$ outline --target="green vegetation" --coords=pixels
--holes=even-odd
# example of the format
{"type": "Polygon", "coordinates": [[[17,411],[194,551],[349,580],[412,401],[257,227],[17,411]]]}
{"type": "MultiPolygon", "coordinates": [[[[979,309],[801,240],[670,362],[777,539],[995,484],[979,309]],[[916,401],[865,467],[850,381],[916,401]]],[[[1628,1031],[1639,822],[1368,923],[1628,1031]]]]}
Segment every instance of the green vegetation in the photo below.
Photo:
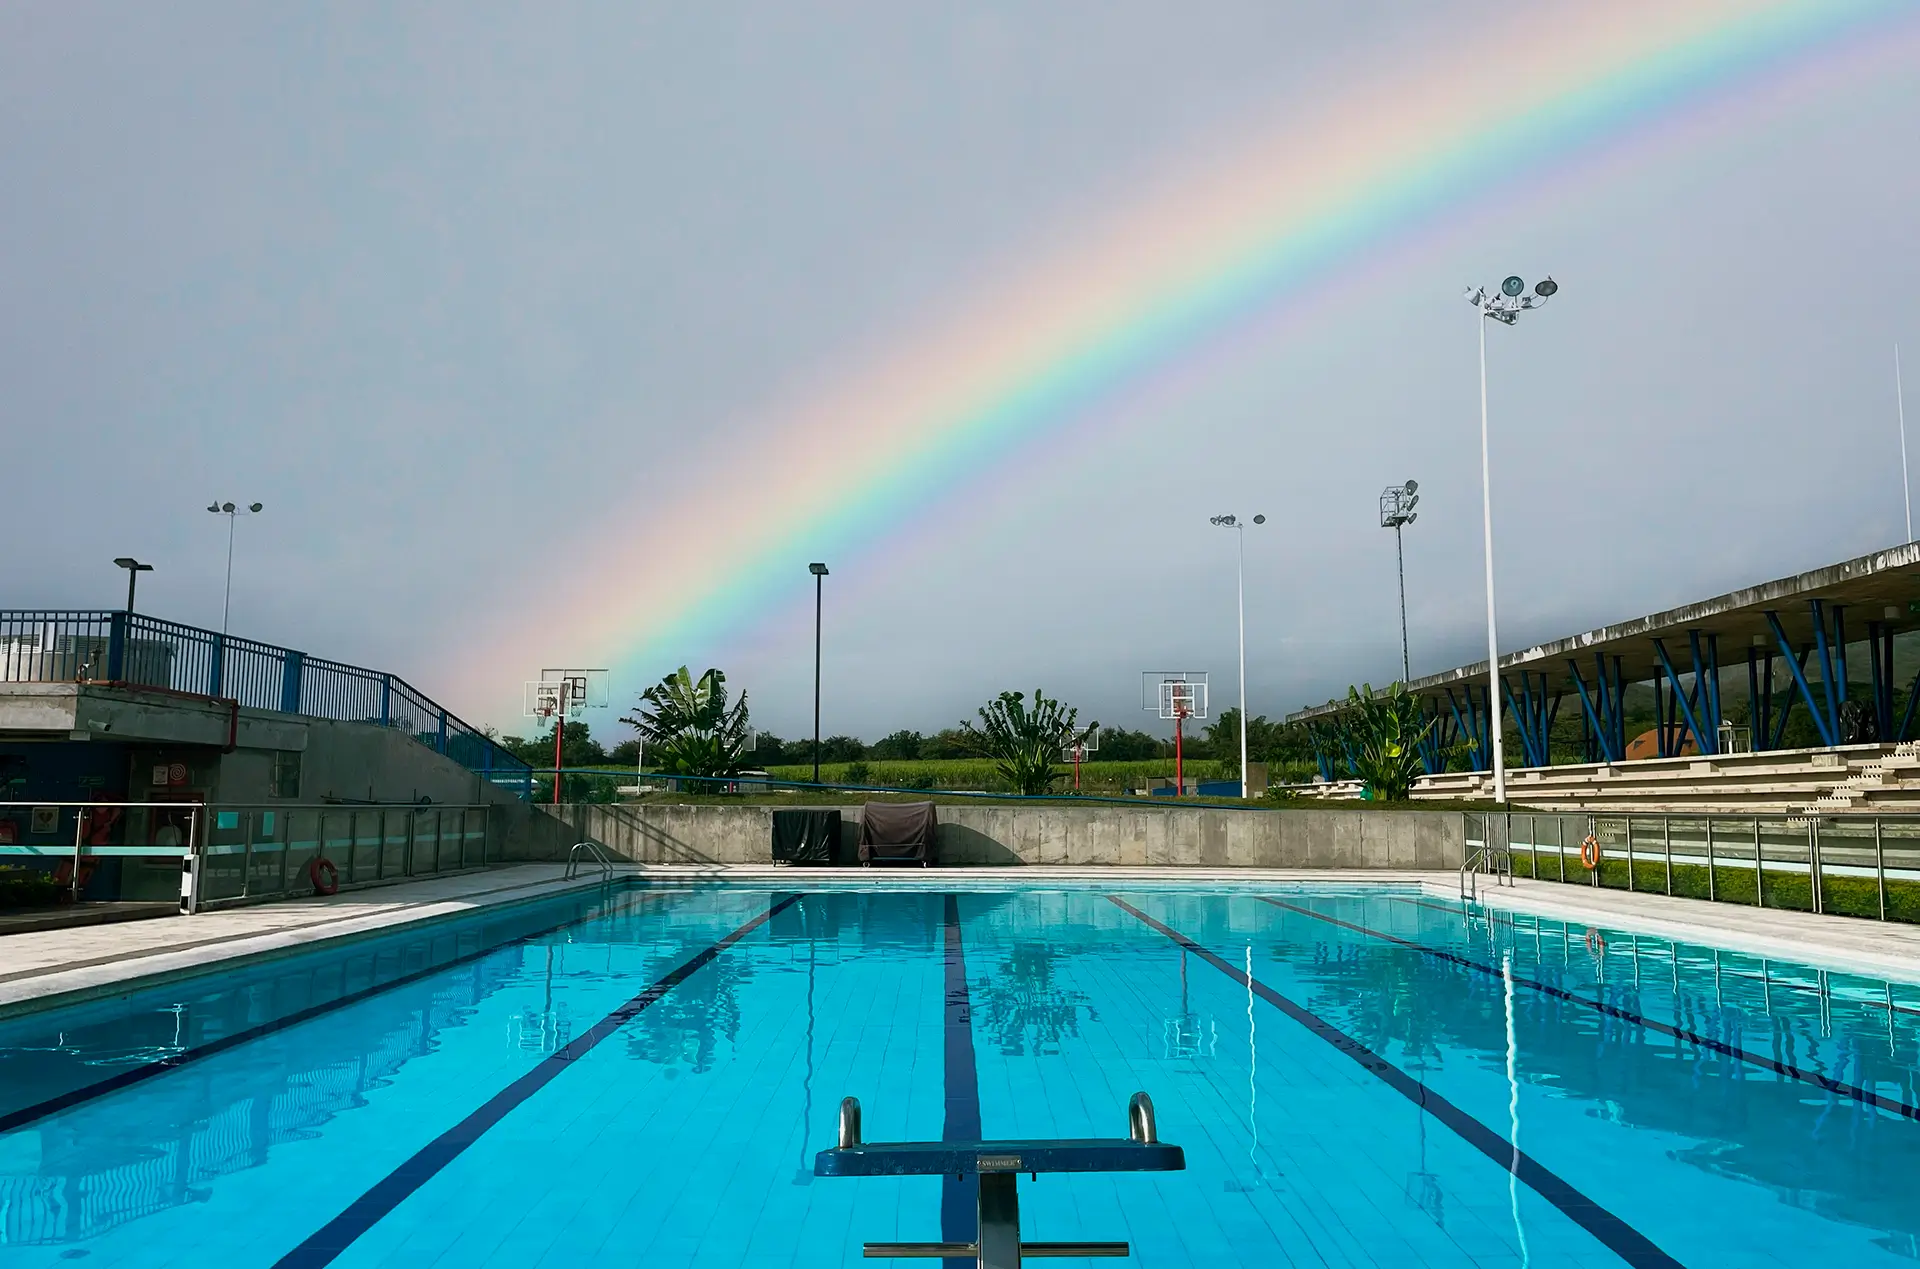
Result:
{"type": "Polygon", "coordinates": [[[1420,701],[1407,693],[1403,684],[1397,683],[1376,694],[1368,683],[1348,690],[1348,710],[1342,718],[1357,774],[1366,784],[1370,799],[1398,801],[1407,799],[1414,781],[1424,770],[1417,747],[1435,724],[1422,718],[1420,701]]]}
{"type": "Polygon", "coordinates": [[[685,665],[643,692],[636,716],[620,719],[642,734],[653,769],[669,774],[716,777],[734,776],[743,769],[749,734],[749,716],[746,696],[729,706],[724,672],[711,667],[694,681],[685,665]]]}
{"type": "Polygon", "coordinates": [[[982,725],[963,724],[963,729],[979,752],[994,760],[996,772],[1015,792],[1028,795],[1046,794],[1062,774],[1060,758],[1063,749],[1082,742],[1098,723],[1082,727],[1077,724],[1077,708],[1066,707],[1036,687],[1030,708],[1022,692],[1004,692],[977,711],[982,725]]]}
{"type": "MultiPolygon", "coordinates": [[[[1678,897],[1715,900],[1745,906],[1757,905],[1754,868],[1715,864],[1710,885],[1707,865],[1675,863],[1672,867],[1672,894],[1678,897]]],[[[1825,913],[1878,919],[1880,912],[1877,878],[1825,873],[1822,878],[1823,908],[1825,913]]],[[[1812,912],[1813,906],[1809,875],[1768,869],[1764,874],[1766,908],[1812,912]]],[[[1886,883],[1886,915],[1889,920],[1920,924],[1920,883],[1890,878],[1886,883]]],[[[1632,881],[1634,890],[1658,894],[1667,893],[1667,866],[1664,860],[1634,859],[1632,881]]],[[[1624,858],[1603,858],[1599,870],[1601,887],[1622,890],[1628,889],[1628,863],[1624,858]]],[[[1512,853],[1515,876],[1533,877],[1534,860],[1523,846],[1512,853]]],[[[1567,884],[1592,885],[1591,874],[1570,857],[1566,869],[1567,884]]],[[[1539,857],[1539,880],[1559,881],[1559,867],[1549,853],[1539,857]]]]}
{"type": "Polygon", "coordinates": [[[0,867],[0,910],[41,908],[56,905],[67,894],[66,890],[54,882],[49,872],[13,867],[0,867]]]}
{"type": "MultiPolygon", "coordinates": [[[[959,759],[822,764],[821,779],[828,784],[865,784],[904,789],[1014,792],[1012,785],[999,771],[995,760],[988,758],[959,759]],[[856,772],[864,766],[867,779],[855,779],[856,772]]],[[[1143,787],[1149,777],[1171,778],[1175,771],[1172,758],[1131,761],[1094,761],[1081,764],[1081,791],[1117,796],[1129,788],[1143,787]]],[[[1231,778],[1231,764],[1216,760],[1187,760],[1184,765],[1188,778],[1212,779],[1231,778]]],[[[799,782],[812,781],[813,771],[811,763],[765,767],[771,779],[799,782]]],[[[1070,783],[1073,771],[1070,764],[1058,765],[1057,777],[1070,783]]]]}

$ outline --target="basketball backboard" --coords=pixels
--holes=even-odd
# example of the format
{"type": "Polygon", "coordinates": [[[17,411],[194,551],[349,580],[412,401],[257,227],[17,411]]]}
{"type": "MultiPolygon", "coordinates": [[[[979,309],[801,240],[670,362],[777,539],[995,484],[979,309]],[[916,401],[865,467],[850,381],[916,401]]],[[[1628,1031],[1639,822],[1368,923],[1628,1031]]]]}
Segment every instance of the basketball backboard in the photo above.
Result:
{"type": "Polygon", "coordinates": [[[609,671],[604,668],[549,668],[541,670],[539,678],[543,682],[565,684],[567,691],[566,712],[571,714],[581,710],[605,708],[609,702],[609,671]]]}
{"type": "Polygon", "coordinates": [[[1089,761],[1099,748],[1099,729],[1095,726],[1077,744],[1071,743],[1062,746],[1062,761],[1070,763],[1089,761]]]}
{"type": "Polygon", "coordinates": [[[1208,707],[1207,671],[1148,671],[1143,676],[1143,710],[1156,713],[1163,720],[1192,718],[1205,719],[1208,707]]]}

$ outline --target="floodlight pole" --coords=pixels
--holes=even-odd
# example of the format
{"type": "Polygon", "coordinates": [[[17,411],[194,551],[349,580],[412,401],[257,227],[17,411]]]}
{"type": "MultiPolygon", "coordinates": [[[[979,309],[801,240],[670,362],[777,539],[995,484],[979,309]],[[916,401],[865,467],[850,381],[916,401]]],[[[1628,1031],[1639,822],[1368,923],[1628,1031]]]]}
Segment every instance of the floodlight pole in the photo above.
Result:
{"type": "Polygon", "coordinates": [[[1396,535],[1396,553],[1398,573],[1400,620],[1402,631],[1403,659],[1403,684],[1410,682],[1410,663],[1408,645],[1408,631],[1405,599],[1404,560],[1401,523],[1395,523],[1394,528],[1396,535]]]}
{"type": "MultiPolygon", "coordinates": [[[[1210,523],[1218,527],[1227,527],[1235,530],[1237,547],[1239,712],[1240,779],[1243,800],[1250,797],[1248,774],[1248,728],[1246,675],[1244,601],[1244,525],[1235,514],[1210,517],[1210,523]]],[[[1257,525],[1265,523],[1265,515],[1256,515],[1251,522],[1257,525]]]]}
{"type": "Polygon", "coordinates": [[[1896,342],[1894,353],[1896,380],[1896,396],[1902,459],[1903,493],[1905,500],[1907,539],[1910,544],[1914,539],[1911,495],[1908,471],[1907,448],[1904,415],[1904,399],[1899,346],[1896,342]]]}
{"type": "Polygon", "coordinates": [[[1491,746],[1491,764],[1494,781],[1494,799],[1498,804],[1506,801],[1503,761],[1503,732],[1498,665],[1493,555],[1491,523],[1489,443],[1485,323],[1490,318],[1483,312],[1479,322],[1479,356],[1481,411],[1481,445],[1483,492],[1483,532],[1489,656],[1489,683],[1488,690],[1491,746]]]}
{"type": "Polygon", "coordinates": [[[235,524],[239,514],[257,514],[264,508],[261,502],[250,503],[244,508],[239,508],[232,502],[215,502],[207,508],[209,512],[226,515],[229,520],[229,547],[227,555],[221,630],[223,641],[227,633],[230,613],[231,581],[235,536],[235,524]]]}
{"type": "Polygon", "coordinates": [[[1489,657],[1488,676],[1491,763],[1494,782],[1494,801],[1506,803],[1503,755],[1503,732],[1497,634],[1491,517],[1487,374],[1486,361],[1486,321],[1495,319],[1509,326],[1515,324],[1520,313],[1538,307],[1558,291],[1558,284],[1549,277],[1536,284],[1530,295],[1522,278],[1510,275],[1491,296],[1484,288],[1468,288],[1466,297],[1478,313],[1481,404],[1481,446],[1483,494],[1483,525],[1489,657]]]}

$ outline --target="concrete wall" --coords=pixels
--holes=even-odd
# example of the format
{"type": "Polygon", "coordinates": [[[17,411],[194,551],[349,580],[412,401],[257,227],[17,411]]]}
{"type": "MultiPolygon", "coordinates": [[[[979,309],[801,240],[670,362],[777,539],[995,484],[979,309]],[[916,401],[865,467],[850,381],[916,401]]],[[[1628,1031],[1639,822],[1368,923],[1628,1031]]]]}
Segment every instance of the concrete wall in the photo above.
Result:
{"type": "MultiPolygon", "coordinates": [[[[1454,812],[1293,809],[1257,812],[1207,808],[987,804],[939,807],[939,863],[993,865],[1458,869],[1464,852],[1464,817],[1454,812]]],[[[592,838],[623,859],[649,863],[769,863],[772,807],[752,806],[626,804],[570,806],[544,812],[562,832],[527,824],[508,840],[509,858],[561,858],[574,841],[592,838]]],[[[853,859],[860,807],[843,807],[843,858],[853,859]]]]}

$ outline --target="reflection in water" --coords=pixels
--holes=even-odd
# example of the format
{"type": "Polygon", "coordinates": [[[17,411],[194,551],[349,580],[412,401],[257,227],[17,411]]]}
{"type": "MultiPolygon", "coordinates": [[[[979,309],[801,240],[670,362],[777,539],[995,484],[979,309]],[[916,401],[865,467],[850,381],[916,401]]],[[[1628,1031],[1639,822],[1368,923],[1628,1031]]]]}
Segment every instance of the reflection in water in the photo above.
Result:
{"type": "MultiPolygon", "coordinates": [[[[737,1039],[742,1018],[737,988],[753,976],[746,957],[719,957],[709,962],[637,1016],[623,1029],[629,1057],[659,1066],[668,1078],[676,1078],[684,1070],[701,1075],[713,1069],[723,1037],[730,1047],[737,1039]]],[[[712,943],[705,935],[682,935],[673,948],[650,957],[639,980],[653,983],[705,951],[712,943]]]]}
{"type": "Polygon", "coordinates": [[[1519,1089],[1517,1074],[1517,1049],[1514,1018],[1514,988],[1511,951],[1502,952],[1502,973],[1506,1052],[1505,1057],[1505,1071],[1509,1089],[1510,1156],[1508,1172],[1510,1209],[1520,1251],[1522,1269],[1529,1265],[1530,1257],[1523,1224],[1519,1213],[1518,1182],[1520,1154],[1519,1089]]]}
{"type": "MultiPolygon", "coordinates": [[[[189,1065],[142,1089],[144,1120],[173,1126],[169,1134],[125,1133],[120,1104],[110,1097],[0,1137],[0,1246],[55,1245],[89,1239],[144,1215],[211,1198],[213,1181],[222,1176],[267,1164],[271,1146],[312,1137],[338,1113],[364,1105],[366,1093],[389,1082],[406,1063],[437,1048],[439,1032],[463,1025],[478,1002],[510,985],[519,967],[512,962],[491,958],[441,974],[432,986],[403,987],[366,1005],[352,1033],[324,1027],[301,1031],[298,1043],[274,1038],[272,1061],[189,1065]]],[[[201,1010],[201,1027],[214,1031],[210,1010],[201,1010]]],[[[239,1018],[245,1018],[245,1000],[237,1000],[239,1018]]]]}
{"type": "Polygon", "coordinates": [[[1218,1042],[1218,1027],[1214,1019],[1202,1017],[1192,1009],[1188,974],[1189,966],[1188,953],[1184,947],[1179,950],[1180,964],[1180,997],[1178,1013],[1162,1019],[1162,1040],[1163,1056],[1169,1060],[1188,1060],[1217,1056],[1218,1042]]]}
{"type": "MultiPolygon", "coordinates": [[[[1587,1101],[1599,1117],[1628,1127],[1672,1134],[1695,1141],[1670,1157],[1715,1174],[1767,1189],[1787,1205],[1884,1232],[1890,1250],[1920,1238],[1920,1206],[1912,1201],[1911,1178],[1920,1174],[1920,1135],[1909,1121],[1822,1088],[1576,1003],[1594,1000],[1826,1078],[1915,1102],[1914,1035],[1910,1028],[1892,1029],[1882,984],[1850,1002],[1823,990],[1818,977],[1790,985],[1778,965],[1709,949],[1682,949],[1648,938],[1588,939],[1585,931],[1471,921],[1451,946],[1493,973],[1371,939],[1320,945],[1310,957],[1298,956],[1299,943],[1277,943],[1271,955],[1310,985],[1310,1006],[1416,1074],[1424,1071],[1423,1045],[1504,1073],[1510,1024],[1527,1069],[1514,1075],[1554,1096],[1587,1101]],[[1510,955],[1514,1005],[1509,1023],[1501,957],[1510,955]],[[1529,987],[1530,982],[1573,995],[1573,1002],[1529,987]]],[[[1326,928],[1304,917],[1286,917],[1284,928],[1297,934],[1326,928]]],[[[1427,944],[1447,947],[1449,940],[1426,932],[1427,944]]]]}
{"type": "Polygon", "coordinates": [[[1016,943],[993,975],[978,978],[970,991],[975,1027],[983,1027],[1004,1056],[1058,1055],[1063,1038],[1077,1037],[1082,1010],[1090,1021],[1098,1017],[1085,993],[1060,987],[1053,978],[1059,952],[1043,942],[1024,941],[1016,943]]]}

